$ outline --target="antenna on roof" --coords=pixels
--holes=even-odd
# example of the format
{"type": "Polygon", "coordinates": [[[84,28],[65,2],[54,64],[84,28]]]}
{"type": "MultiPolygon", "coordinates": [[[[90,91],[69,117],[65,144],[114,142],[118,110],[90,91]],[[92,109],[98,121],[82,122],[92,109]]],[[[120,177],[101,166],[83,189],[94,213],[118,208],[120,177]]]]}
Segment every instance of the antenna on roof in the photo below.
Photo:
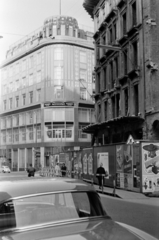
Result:
{"type": "Polygon", "coordinates": [[[59,14],[61,17],[61,0],[59,0],[59,14]]]}

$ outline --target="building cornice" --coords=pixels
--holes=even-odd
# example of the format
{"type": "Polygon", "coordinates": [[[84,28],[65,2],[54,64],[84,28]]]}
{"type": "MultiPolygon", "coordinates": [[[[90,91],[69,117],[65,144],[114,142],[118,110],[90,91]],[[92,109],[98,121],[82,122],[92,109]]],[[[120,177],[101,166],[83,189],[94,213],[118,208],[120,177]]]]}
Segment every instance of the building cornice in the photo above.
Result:
{"type": "Polygon", "coordinates": [[[59,44],[66,45],[68,45],[80,47],[91,50],[94,50],[93,43],[90,42],[86,40],[85,41],[81,41],[81,39],[73,39],[72,42],[69,38],[69,40],[65,39],[46,39],[48,40],[43,40],[43,42],[38,43],[35,47],[30,49],[30,50],[24,52],[12,58],[5,61],[0,67],[0,69],[5,67],[9,65],[30,54],[38,50],[47,46],[59,44]],[[92,47],[90,46],[88,45],[92,45],[92,47]]]}
{"type": "Polygon", "coordinates": [[[100,1],[101,0],[84,0],[83,6],[88,13],[93,19],[94,17],[94,13],[93,15],[94,9],[100,1]]]}

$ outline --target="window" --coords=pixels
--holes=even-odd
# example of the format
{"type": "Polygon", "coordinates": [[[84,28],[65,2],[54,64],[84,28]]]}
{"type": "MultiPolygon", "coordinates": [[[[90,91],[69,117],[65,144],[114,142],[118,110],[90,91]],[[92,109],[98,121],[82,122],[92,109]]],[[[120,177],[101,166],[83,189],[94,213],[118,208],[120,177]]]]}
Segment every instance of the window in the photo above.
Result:
{"type": "Polygon", "coordinates": [[[125,109],[125,116],[127,116],[129,112],[128,105],[128,88],[125,88],[124,93],[125,109]]]}
{"type": "Polygon", "coordinates": [[[64,98],[64,90],[63,86],[54,86],[54,95],[56,99],[59,99],[64,98]]]}
{"type": "Polygon", "coordinates": [[[88,81],[87,80],[87,71],[85,70],[80,70],[80,80],[88,81]]]}
{"type": "Polygon", "coordinates": [[[136,1],[132,4],[132,26],[135,26],[137,23],[137,14],[136,1]]]}
{"type": "Polygon", "coordinates": [[[9,109],[12,109],[13,105],[13,101],[12,98],[9,98],[9,109]]]}
{"type": "Polygon", "coordinates": [[[73,27],[71,26],[69,26],[69,36],[73,36],[73,27]]]}
{"type": "Polygon", "coordinates": [[[91,119],[91,114],[90,109],[83,108],[79,108],[78,113],[78,118],[79,122],[88,123],[92,122],[91,119]]]}
{"type": "Polygon", "coordinates": [[[17,63],[16,66],[16,68],[15,69],[17,75],[19,72],[19,63],[17,63]]]}
{"type": "Polygon", "coordinates": [[[138,45],[137,41],[132,44],[133,48],[133,60],[134,68],[138,66],[138,45]]]}
{"type": "Polygon", "coordinates": [[[3,110],[6,110],[7,108],[7,100],[4,100],[3,103],[3,110]]]}
{"type": "Polygon", "coordinates": [[[139,95],[138,86],[137,83],[134,87],[134,111],[135,109],[134,113],[135,111],[135,116],[138,116],[139,110],[139,95]]]}
{"type": "Polygon", "coordinates": [[[23,77],[22,80],[22,86],[25,88],[27,86],[27,82],[26,77],[23,77]]]}
{"type": "Polygon", "coordinates": [[[113,88],[114,88],[114,79],[113,72],[114,74],[113,69],[113,61],[111,61],[110,64],[110,87],[113,88]]]}
{"type": "Polygon", "coordinates": [[[115,118],[115,97],[114,95],[111,99],[112,101],[112,118],[115,118]]]}
{"type": "Polygon", "coordinates": [[[117,38],[117,26],[115,21],[113,24],[113,40],[114,42],[117,38]]]}
{"type": "Polygon", "coordinates": [[[84,88],[80,88],[80,99],[82,100],[86,100],[87,98],[86,89],[84,88]]]}
{"type": "Polygon", "coordinates": [[[128,55],[127,57],[128,53],[127,49],[124,49],[123,55],[124,59],[124,74],[126,75],[128,70],[128,66],[127,68],[128,65],[128,61],[127,63],[128,59],[128,55]]]}
{"type": "Polygon", "coordinates": [[[37,139],[41,139],[41,126],[36,126],[37,135],[37,139]]]}
{"type": "Polygon", "coordinates": [[[24,128],[21,128],[21,137],[22,141],[26,141],[26,128],[22,127],[24,128]]]}
{"type": "Polygon", "coordinates": [[[29,68],[32,68],[33,66],[33,60],[34,60],[33,56],[30,56],[29,61],[29,68]]]}
{"type": "Polygon", "coordinates": [[[122,18],[123,22],[123,35],[125,35],[127,31],[127,18],[126,13],[124,13],[122,18]]]}
{"type": "Polygon", "coordinates": [[[97,93],[99,93],[101,89],[100,75],[100,72],[98,72],[97,75],[97,82],[96,80],[97,88],[97,93]]]}
{"type": "Polygon", "coordinates": [[[100,122],[101,120],[101,104],[98,104],[98,109],[97,122],[100,122]]]}
{"type": "Polygon", "coordinates": [[[55,67],[54,70],[54,76],[55,80],[59,80],[58,79],[60,80],[63,79],[63,67],[55,67]]]}
{"type": "Polygon", "coordinates": [[[29,86],[33,85],[33,74],[30,74],[29,77],[29,86]]]}
{"type": "Polygon", "coordinates": [[[104,113],[105,121],[109,120],[108,119],[107,112],[107,108],[108,104],[106,100],[104,103],[104,113]]]}
{"type": "Polygon", "coordinates": [[[119,69],[118,62],[118,58],[117,56],[114,60],[115,66],[115,78],[118,78],[119,74],[119,69]]]}
{"type": "Polygon", "coordinates": [[[15,83],[15,90],[16,92],[19,88],[19,79],[17,79],[15,83]]]}
{"type": "Polygon", "coordinates": [[[28,127],[29,136],[29,140],[33,140],[33,127],[28,127]]]}
{"type": "Polygon", "coordinates": [[[54,51],[54,60],[63,60],[63,49],[61,48],[56,48],[54,51]]]}
{"type": "Polygon", "coordinates": [[[87,191],[89,192],[64,192],[49,194],[42,194],[38,196],[29,196],[26,198],[20,197],[22,198],[10,200],[5,202],[2,202],[0,206],[0,219],[2,223],[1,228],[2,231],[11,228],[23,228],[36,225],[41,226],[42,224],[46,226],[48,224],[53,223],[57,223],[60,221],[67,223],[69,220],[76,219],[101,216],[106,216],[106,214],[102,207],[101,203],[98,196],[96,192],[87,191]],[[34,215],[36,215],[36,218],[32,217],[33,213],[30,209],[34,209],[34,215]],[[22,215],[22,211],[26,213],[22,215]]]}
{"type": "Polygon", "coordinates": [[[38,53],[37,54],[37,65],[41,64],[41,52],[40,52],[38,53]]]}
{"type": "Polygon", "coordinates": [[[117,94],[116,97],[116,117],[119,117],[120,113],[120,94],[117,94]]]}
{"type": "Polygon", "coordinates": [[[19,142],[19,129],[15,129],[13,130],[14,138],[14,142],[19,142]]]}
{"type": "Polygon", "coordinates": [[[29,103],[32,104],[33,102],[33,91],[29,92],[29,103]]]}
{"type": "Polygon", "coordinates": [[[15,107],[18,108],[19,106],[19,96],[16,96],[15,99],[15,107]]]}
{"type": "Polygon", "coordinates": [[[41,99],[41,89],[37,89],[36,94],[36,100],[38,103],[41,99]]]}
{"type": "Polygon", "coordinates": [[[37,72],[37,83],[41,82],[41,70],[40,70],[38,71],[37,72]]]}
{"type": "Polygon", "coordinates": [[[107,75],[106,77],[107,72],[107,68],[105,67],[104,66],[103,73],[103,81],[104,85],[103,83],[104,87],[103,85],[105,91],[106,88],[107,90],[107,75]]]}
{"type": "Polygon", "coordinates": [[[109,28],[109,43],[111,44],[113,41],[113,32],[112,28],[109,28]]]}
{"type": "Polygon", "coordinates": [[[22,61],[22,71],[25,71],[26,69],[26,59],[22,61]]]}
{"type": "Polygon", "coordinates": [[[26,105],[26,94],[23,94],[22,97],[22,104],[23,106],[26,105]]]}
{"type": "Polygon", "coordinates": [[[81,51],[80,54],[80,63],[86,63],[86,52],[81,51]]]}

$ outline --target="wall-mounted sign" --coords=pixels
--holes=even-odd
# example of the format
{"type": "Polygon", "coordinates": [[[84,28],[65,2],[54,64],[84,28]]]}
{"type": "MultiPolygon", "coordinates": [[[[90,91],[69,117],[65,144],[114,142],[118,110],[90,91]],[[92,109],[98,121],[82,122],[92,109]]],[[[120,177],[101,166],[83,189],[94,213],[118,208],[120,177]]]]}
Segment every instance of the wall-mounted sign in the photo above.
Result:
{"type": "Polygon", "coordinates": [[[65,102],[59,101],[55,101],[53,102],[46,102],[44,103],[44,107],[48,107],[59,106],[74,106],[74,102],[69,101],[65,102]]]}

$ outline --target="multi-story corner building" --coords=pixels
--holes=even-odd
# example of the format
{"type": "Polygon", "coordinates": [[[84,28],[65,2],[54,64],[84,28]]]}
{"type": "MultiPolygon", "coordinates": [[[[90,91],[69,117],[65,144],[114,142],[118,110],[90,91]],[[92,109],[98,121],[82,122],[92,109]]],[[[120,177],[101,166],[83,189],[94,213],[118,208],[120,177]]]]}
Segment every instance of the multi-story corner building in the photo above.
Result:
{"type": "Polygon", "coordinates": [[[152,140],[159,140],[159,96],[159,51],[158,53],[159,45],[158,37],[159,35],[159,20],[158,16],[159,6],[159,1],[143,0],[84,0],[83,6],[88,13],[94,20],[95,31],[94,36],[96,47],[95,55],[96,61],[95,65],[96,81],[95,105],[96,123],[84,128],[85,133],[93,134],[96,143],[101,145],[111,143],[126,142],[130,133],[135,139],[152,140]]]}
{"type": "Polygon", "coordinates": [[[90,136],[82,132],[82,128],[94,121],[94,103],[92,99],[93,89],[93,80],[92,73],[94,70],[94,56],[93,33],[80,29],[75,18],[64,16],[54,16],[45,20],[43,27],[29,35],[17,43],[10,47],[6,54],[6,59],[1,66],[2,84],[0,124],[1,132],[0,134],[1,156],[10,159],[12,170],[24,170],[30,162],[34,165],[49,166],[49,156],[56,153],[74,149],[79,149],[90,144],[90,136]]]}

